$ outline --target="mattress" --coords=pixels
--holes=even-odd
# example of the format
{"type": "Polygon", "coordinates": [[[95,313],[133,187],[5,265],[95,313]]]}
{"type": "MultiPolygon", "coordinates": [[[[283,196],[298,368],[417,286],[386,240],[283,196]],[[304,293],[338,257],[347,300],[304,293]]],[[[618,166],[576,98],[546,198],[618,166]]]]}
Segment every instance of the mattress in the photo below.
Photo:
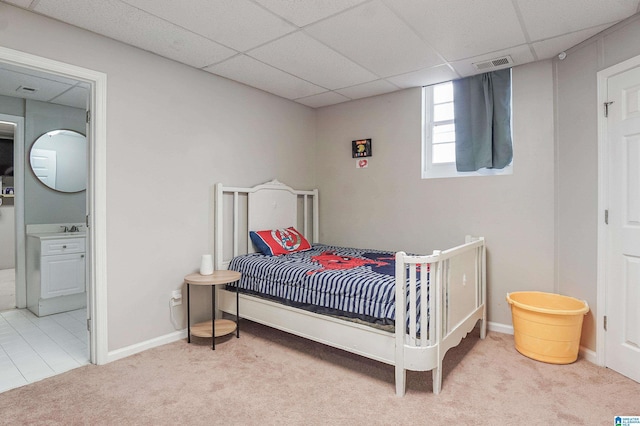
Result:
{"type": "Polygon", "coordinates": [[[257,253],[235,257],[228,268],[242,273],[242,278],[237,284],[241,292],[260,296],[286,304],[318,313],[350,318],[381,326],[393,326],[395,318],[395,252],[339,247],[320,244],[314,244],[310,250],[278,256],[267,256],[257,253]]]}

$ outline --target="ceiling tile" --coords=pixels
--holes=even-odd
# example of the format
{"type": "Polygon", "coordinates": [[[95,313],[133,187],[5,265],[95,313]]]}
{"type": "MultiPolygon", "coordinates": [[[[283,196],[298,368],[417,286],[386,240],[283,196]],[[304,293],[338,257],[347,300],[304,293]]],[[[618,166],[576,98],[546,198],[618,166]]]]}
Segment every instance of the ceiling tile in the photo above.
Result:
{"type": "Polygon", "coordinates": [[[235,54],[235,51],[149,14],[129,5],[117,0],[40,0],[35,7],[35,11],[83,28],[177,61],[199,68],[219,62],[235,54]]]}
{"type": "Polygon", "coordinates": [[[261,61],[288,73],[295,75],[305,80],[328,89],[338,89],[378,79],[375,75],[312,38],[302,32],[297,32],[260,47],[248,52],[249,55],[261,61]]]}
{"type": "Polygon", "coordinates": [[[260,45],[298,29],[252,2],[247,0],[191,0],[182,3],[177,8],[175,0],[122,0],[127,3],[164,19],[221,44],[239,51],[243,51],[260,45]]]}
{"type": "Polygon", "coordinates": [[[406,0],[399,2],[391,0],[386,0],[386,4],[394,10],[442,55],[447,61],[452,61],[475,56],[480,52],[498,51],[513,46],[524,44],[526,40],[511,0],[455,1],[429,0],[406,0]]]}
{"type": "Polygon", "coordinates": [[[32,1],[33,0],[3,0],[4,2],[15,5],[22,8],[27,8],[31,5],[32,1]]]}
{"type": "Polygon", "coordinates": [[[342,89],[335,91],[351,99],[358,99],[392,92],[398,90],[398,87],[384,80],[377,80],[375,81],[342,89]]]}
{"type": "Polygon", "coordinates": [[[52,79],[47,79],[23,73],[16,72],[5,68],[0,68],[0,80],[2,83],[0,86],[0,95],[30,99],[46,102],[72,87],[72,85],[56,81],[52,79]],[[32,93],[16,90],[21,86],[38,89],[32,93]]]}
{"type": "Polygon", "coordinates": [[[205,70],[214,74],[222,76],[277,95],[288,99],[292,99],[304,97],[327,91],[326,89],[312,84],[263,63],[253,58],[248,57],[244,55],[239,55],[235,57],[213,66],[205,68],[205,70]]]}
{"type": "Polygon", "coordinates": [[[610,25],[606,24],[585,30],[572,33],[549,39],[543,41],[532,43],[532,45],[539,59],[549,59],[566,50],[595,35],[609,27],[610,25]]]}
{"type": "Polygon", "coordinates": [[[400,74],[440,64],[443,62],[432,49],[427,45],[390,10],[383,4],[377,0],[355,8],[306,28],[306,32],[381,77],[400,74]]]}
{"type": "Polygon", "coordinates": [[[638,0],[618,0],[614,1],[592,0],[516,0],[526,28],[532,41],[536,41],[604,24],[610,25],[637,12],[638,0]]]}
{"type": "Polygon", "coordinates": [[[424,86],[430,85],[452,80],[460,77],[449,66],[445,65],[424,69],[417,71],[392,77],[386,79],[401,88],[406,88],[424,86]]]}
{"type": "Polygon", "coordinates": [[[275,13],[279,15],[298,26],[301,27],[325,18],[368,0],[256,0],[256,1],[275,13]]]}
{"type": "Polygon", "coordinates": [[[534,57],[528,45],[527,44],[500,51],[474,57],[451,63],[455,70],[463,77],[474,75],[480,72],[473,67],[473,63],[489,60],[506,55],[510,55],[513,60],[515,65],[525,64],[534,60],[534,57]]]}
{"type": "Polygon", "coordinates": [[[89,92],[88,89],[78,86],[76,86],[56,97],[50,100],[51,103],[70,106],[83,109],[86,109],[87,105],[87,100],[89,96],[89,92]]]}
{"type": "Polygon", "coordinates": [[[299,99],[295,101],[313,108],[317,108],[330,105],[341,103],[350,100],[350,99],[339,94],[334,92],[327,92],[299,99]]]}

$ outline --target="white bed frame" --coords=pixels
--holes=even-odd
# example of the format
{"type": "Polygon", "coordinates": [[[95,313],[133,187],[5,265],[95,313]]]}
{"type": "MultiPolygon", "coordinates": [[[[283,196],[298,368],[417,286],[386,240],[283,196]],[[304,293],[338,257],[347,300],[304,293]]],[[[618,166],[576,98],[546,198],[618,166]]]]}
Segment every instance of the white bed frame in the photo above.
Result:
{"type": "MultiPolygon", "coordinates": [[[[425,314],[421,316],[420,330],[428,330],[428,339],[418,334],[415,320],[410,322],[410,327],[395,327],[395,332],[384,331],[365,325],[299,309],[245,294],[240,295],[240,317],[395,366],[396,394],[403,397],[406,387],[406,370],[421,371],[432,371],[434,395],[440,393],[442,382],[442,362],[447,351],[458,344],[480,322],[480,337],[484,339],[486,332],[486,305],[485,250],[484,239],[467,236],[465,244],[424,256],[410,256],[401,251],[396,254],[396,305],[403,306],[409,305],[409,310],[396,309],[396,324],[406,324],[407,315],[414,319],[417,311],[416,296],[416,268],[430,268],[430,298],[421,298],[420,312],[430,312],[431,322],[425,314]]],[[[295,190],[275,180],[251,188],[229,187],[216,183],[214,201],[214,244],[216,269],[227,269],[232,257],[255,251],[249,237],[249,230],[257,230],[285,228],[293,225],[313,243],[319,242],[318,190],[295,190]]],[[[219,288],[218,307],[220,311],[236,315],[236,294],[219,288]]]]}

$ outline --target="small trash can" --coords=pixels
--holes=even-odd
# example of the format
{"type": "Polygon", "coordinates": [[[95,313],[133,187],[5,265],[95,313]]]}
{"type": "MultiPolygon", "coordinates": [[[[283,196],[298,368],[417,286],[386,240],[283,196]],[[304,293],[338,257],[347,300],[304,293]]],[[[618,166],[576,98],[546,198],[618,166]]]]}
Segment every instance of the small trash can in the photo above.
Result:
{"type": "Polygon", "coordinates": [[[550,293],[530,291],[508,293],[506,298],[511,307],[514,332],[515,347],[518,352],[530,358],[547,363],[558,364],[568,364],[576,361],[578,355],[583,318],[589,310],[588,303],[571,297],[550,293]]]}

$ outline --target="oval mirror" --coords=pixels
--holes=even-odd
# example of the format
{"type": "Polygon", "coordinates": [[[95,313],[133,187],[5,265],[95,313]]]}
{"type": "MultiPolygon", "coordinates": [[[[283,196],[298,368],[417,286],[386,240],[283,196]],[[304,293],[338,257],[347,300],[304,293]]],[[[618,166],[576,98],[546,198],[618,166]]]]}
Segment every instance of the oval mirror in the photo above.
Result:
{"type": "Polygon", "coordinates": [[[30,152],[30,163],[33,173],[41,182],[50,188],[62,192],[79,192],[86,189],[87,171],[87,149],[86,138],[83,134],[69,130],[53,130],[39,137],[32,146],[30,152]]]}

